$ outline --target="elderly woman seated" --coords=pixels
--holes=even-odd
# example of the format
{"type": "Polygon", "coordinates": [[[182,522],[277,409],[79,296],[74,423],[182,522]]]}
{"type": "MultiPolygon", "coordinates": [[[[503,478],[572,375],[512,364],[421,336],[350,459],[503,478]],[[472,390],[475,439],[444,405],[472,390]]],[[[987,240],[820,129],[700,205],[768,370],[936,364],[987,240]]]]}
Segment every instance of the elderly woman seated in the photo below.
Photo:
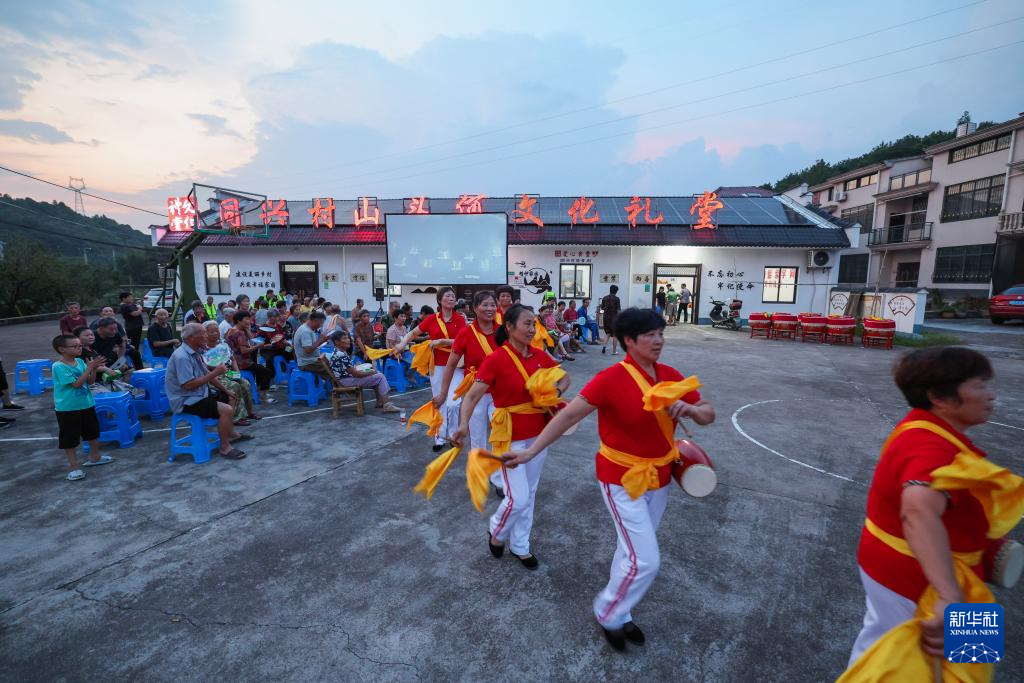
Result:
{"type": "Polygon", "coordinates": [[[249,426],[252,420],[259,420],[263,418],[256,413],[253,407],[251,388],[247,380],[240,377],[238,367],[227,344],[221,338],[218,323],[213,320],[203,323],[206,339],[207,351],[205,355],[208,365],[211,369],[222,362],[226,363],[230,372],[220,377],[220,381],[232,395],[225,397],[219,397],[219,400],[230,404],[234,410],[234,424],[240,426],[249,426]]]}
{"type": "Polygon", "coordinates": [[[372,365],[368,363],[359,365],[355,364],[351,356],[352,348],[352,339],[346,331],[338,330],[331,335],[330,339],[335,349],[333,353],[328,356],[327,361],[332,372],[342,385],[349,387],[372,388],[375,392],[377,400],[376,407],[384,412],[390,413],[399,412],[398,406],[388,400],[389,385],[383,374],[375,371],[372,365]]]}

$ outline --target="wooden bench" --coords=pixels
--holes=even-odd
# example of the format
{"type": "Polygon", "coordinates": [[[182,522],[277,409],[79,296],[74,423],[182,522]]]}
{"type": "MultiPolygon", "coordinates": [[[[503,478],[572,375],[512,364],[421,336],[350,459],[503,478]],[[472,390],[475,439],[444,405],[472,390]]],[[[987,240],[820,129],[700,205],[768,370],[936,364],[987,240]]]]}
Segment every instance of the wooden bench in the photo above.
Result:
{"type": "Polygon", "coordinates": [[[330,395],[332,406],[332,419],[338,417],[340,412],[343,398],[350,396],[355,398],[356,412],[358,416],[365,416],[365,407],[362,387],[355,386],[345,386],[336,378],[331,370],[327,358],[321,355],[320,360],[321,364],[326,368],[331,377],[332,385],[330,395]]]}

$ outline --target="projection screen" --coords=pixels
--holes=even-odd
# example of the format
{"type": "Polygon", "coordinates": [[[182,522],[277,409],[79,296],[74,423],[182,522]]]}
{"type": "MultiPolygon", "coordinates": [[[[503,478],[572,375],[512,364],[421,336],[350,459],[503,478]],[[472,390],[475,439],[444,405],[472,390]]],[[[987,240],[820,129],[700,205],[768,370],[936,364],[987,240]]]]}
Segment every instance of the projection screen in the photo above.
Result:
{"type": "Polygon", "coordinates": [[[463,285],[495,285],[507,282],[507,214],[499,213],[466,214],[386,214],[385,221],[389,285],[436,285],[440,284],[463,285]]]}

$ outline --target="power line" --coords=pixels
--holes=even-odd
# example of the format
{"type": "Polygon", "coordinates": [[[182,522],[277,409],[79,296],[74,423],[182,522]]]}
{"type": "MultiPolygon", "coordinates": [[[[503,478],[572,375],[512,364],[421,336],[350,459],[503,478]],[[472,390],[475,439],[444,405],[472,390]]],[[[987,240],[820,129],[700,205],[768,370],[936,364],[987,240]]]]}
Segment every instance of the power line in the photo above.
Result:
{"type": "Polygon", "coordinates": [[[554,151],[580,146],[649,131],[661,129],[713,117],[801,98],[910,72],[933,66],[966,58],[1021,44],[1024,39],[1000,45],[878,75],[863,78],[805,92],[747,105],[629,131],[524,152],[441,169],[433,169],[413,174],[380,179],[376,182],[389,182],[484,165],[526,157],[545,152],[554,151]]]}
{"type": "Polygon", "coordinates": [[[47,218],[53,220],[57,220],[88,229],[95,229],[96,226],[81,222],[72,220],[58,216],[54,216],[41,211],[10,202],[0,200],[0,205],[4,205],[47,218]]]}
{"type": "Polygon", "coordinates": [[[155,247],[145,247],[116,243],[93,239],[86,239],[79,235],[74,235],[48,229],[28,225],[21,223],[0,219],[0,224],[2,224],[26,230],[42,233],[49,235],[55,235],[83,241],[91,244],[95,244],[125,249],[132,249],[150,252],[155,247]]]}
{"type": "Polygon", "coordinates": [[[965,4],[832,42],[713,74],[610,100],[597,104],[536,118],[502,127],[491,129],[470,135],[390,153],[315,169],[310,169],[280,176],[270,176],[269,180],[299,176],[369,163],[375,161],[402,156],[480,138],[515,129],[603,108],[609,105],[627,101],[746,71],[851,42],[900,28],[957,11],[989,2],[991,0],[978,0],[965,4]]]}
{"type": "MultiPolygon", "coordinates": [[[[869,61],[875,60],[993,28],[1001,27],[1013,22],[1023,20],[1024,15],[1010,19],[889,51],[771,81],[762,82],[754,85],[689,101],[664,106],[591,124],[569,128],[534,137],[414,163],[395,168],[372,171],[332,181],[336,183],[349,183],[366,179],[372,182],[376,176],[406,169],[420,167],[451,160],[509,148],[573,133],[636,119],[681,108],[788,82],[869,61]]],[[[289,189],[296,186],[287,186],[281,189],[289,189]]]]}
{"type": "MultiPolygon", "coordinates": [[[[160,213],[97,195],[85,192],[81,192],[82,195],[142,212],[162,217],[166,217],[166,213],[160,213]]],[[[3,166],[0,166],[0,170],[2,170],[59,188],[76,192],[75,188],[46,180],[38,177],[3,166]]]]}

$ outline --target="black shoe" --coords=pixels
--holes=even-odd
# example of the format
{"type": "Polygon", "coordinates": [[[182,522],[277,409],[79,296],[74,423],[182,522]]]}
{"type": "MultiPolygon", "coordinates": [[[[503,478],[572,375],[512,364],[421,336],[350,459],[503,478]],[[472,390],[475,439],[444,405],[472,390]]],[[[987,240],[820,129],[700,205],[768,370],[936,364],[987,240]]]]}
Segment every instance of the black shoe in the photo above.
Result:
{"type": "Polygon", "coordinates": [[[503,489],[498,487],[492,483],[491,485],[493,489],[495,494],[499,500],[505,499],[505,493],[503,489]]]}
{"type": "Polygon", "coordinates": [[[639,627],[634,622],[630,621],[625,624],[622,629],[622,633],[628,641],[636,645],[644,645],[646,640],[645,636],[639,627]]]}
{"type": "Polygon", "coordinates": [[[432,448],[433,453],[438,453],[444,449],[444,445],[442,444],[435,444],[432,448]]]}
{"type": "Polygon", "coordinates": [[[517,556],[517,559],[521,562],[523,566],[532,571],[537,569],[539,566],[539,561],[535,555],[531,554],[530,556],[524,558],[524,557],[517,556]]]}
{"type": "Polygon", "coordinates": [[[606,640],[613,649],[620,652],[625,651],[626,647],[626,639],[622,630],[611,630],[607,629],[602,626],[601,629],[606,640]]]}
{"type": "Polygon", "coordinates": [[[503,556],[505,548],[504,544],[497,546],[492,543],[492,537],[489,531],[488,533],[488,547],[492,556],[496,558],[500,558],[503,556]]]}
{"type": "Polygon", "coordinates": [[[25,410],[24,406],[19,405],[11,403],[11,404],[3,406],[3,410],[8,410],[12,411],[25,410]]]}

